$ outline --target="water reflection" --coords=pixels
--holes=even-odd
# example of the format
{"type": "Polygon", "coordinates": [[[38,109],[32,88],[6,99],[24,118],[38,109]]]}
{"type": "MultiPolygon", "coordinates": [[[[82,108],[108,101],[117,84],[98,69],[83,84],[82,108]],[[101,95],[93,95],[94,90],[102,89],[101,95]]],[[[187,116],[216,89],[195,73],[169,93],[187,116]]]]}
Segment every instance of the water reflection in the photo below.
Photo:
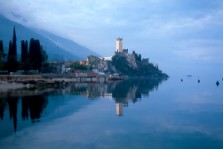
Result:
{"type": "MultiPolygon", "coordinates": [[[[97,99],[101,97],[107,97],[115,101],[116,112],[115,110],[116,116],[123,116],[124,107],[127,107],[129,102],[135,103],[141,100],[142,95],[149,96],[149,93],[157,89],[162,80],[139,80],[133,79],[135,80],[127,80],[119,82],[102,84],[104,83],[93,84],[77,83],[72,84],[68,87],[64,89],[54,90],[50,89],[44,90],[16,90],[7,92],[0,95],[0,117],[2,122],[5,120],[7,124],[8,130],[11,122],[15,133],[17,130],[18,121],[25,123],[25,121],[29,120],[33,123],[40,122],[44,110],[47,109],[52,111],[58,107],[54,106],[48,107],[49,102],[53,103],[57,102],[54,100],[50,100],[47,98],[55,99],[55,98],[59,99],[64,96],[68,95],[74,97],[78,95],[82,95],[86,96],[89,100],[93,100],[97,99]],[[9,114],[9,118],[8,120],[7,114],[9,114]]],[[[28,126],[28,124],[21,124],[20,128],[28,126]]]]}
{"type": "Polygon", "coordinates": [[[77,83],[70,86],[69,91],[72,94],[81,94],[86,96],[90,99],[96,99],[100,97],[112,97],[113,100],[115,100],[116,111],[116,115],[118,116],[122,116],[124,107],[127,107],[129,102],[135,103],[141,100],[142,95],[147,96],[149,96],[149,93],[155,91],[153,90],[157,90],[159,85],[163,80],[147,79],[130,79],[123,81],[114,83],[100,84],[91,84],[77,83]]]}
{"type": "Polygon", "coordinates": [[[112,92],[112,96],[116,102],[116,115],[118,116],[122,116],[123,114],[123,108],[128,106],[128,104],[129,102],[136,103],[136,102],[141,100],[142,95],[150,96],[149,95],[149,93],[155,91],[153,90],[158,89],[158,85],[163,81],[159,80],[141,79],[138,80],[135,79],[131,80],[127,80],[120,83],[116,85],[112,92]]]}
{"type": "Polygon", "coordinates": [[[44,108],[46,108],[48,101],[46,96],[40,95],[36,95],[38,96],[31,96],[33,97],[28,96],[22,97],[22,118],[25,119],[29,119],[29,116],[32,121],[33,122],[38,121],[41,117],[41,113],[43,112],[44,108]]]}
{"type": "Polygon", "coordinates": [[[9,109],[10,119],[14,120],[13,121],[14,130],[16,133],[17,123],[17,109],[18,97],[10,97],[6,99],[8,103],[9,109]]]}
{"type": "Polygon", "coordinates": [[[11,96],[3,98],[0,98],[0,112],[1,120],[4,120],[5,116],[5,109],[8,109],[9,111],[9,116],[10,120],[12,120],[14,128],[15,133],[17,129],[17,118],[20,113],[18,113],[18,104],[21,99],[21,107],[22,109],[21,116],[23,120],[31,119],[31,120],[33,123],[39,121],[40,117],[41,119],[41,114],[46,107],[48,102],[47,97],[43,95],[36,95],[34,96],[26,96],[19,98],[21,97],[11,97],[11,96]]]}
{"type": "Polygon", "coordinates": [[[128,80],[124,82],[120,82],[108,84],[73,84],[67,88],[45,94],[37,95],[45,97],[46,101],[39,104],[34,104],[39,106],[37,115],[34,122],[39,118],[40,123],[32,123],[30,111],[30,101],[25,101],[23,97],[27,97],[27,100],[32,100],[31,96],[19,96],[13,99],[14,106],[6,97],[1,97],[0,104],[1,105],[0,114],[3,120],[0,120],[0,144],[1,148],[28,148],[58,148],[131,148],[175,148],[179,149],[194,148],[206,148],[223,149],[223,131],[222,127],[223,123],[223,103],[222,86],[217,87],[212,80],[208,81],[202,79],[201,84],[197,84],[197,79],[184,79],[183,83],[179,81],[179,78],[175,79],[171,79],[161,85],[161,81],[143,80],[128,80]],[[17,121],[16,132],[14,135],[13,118],[13,114],[18,116],[14,118],[17,121]],[[9,112],[9,104],[16,109],[9,112]],[[115,113],[119,116],[124,115],[123,117],[117,117],[115,113]],[[159,91],[155,90],[159,87],[159,91]],[[12,118],[10,121],[10,113],[12,118]],[[124,108],[129,105],[129,108],[124,108]]]}

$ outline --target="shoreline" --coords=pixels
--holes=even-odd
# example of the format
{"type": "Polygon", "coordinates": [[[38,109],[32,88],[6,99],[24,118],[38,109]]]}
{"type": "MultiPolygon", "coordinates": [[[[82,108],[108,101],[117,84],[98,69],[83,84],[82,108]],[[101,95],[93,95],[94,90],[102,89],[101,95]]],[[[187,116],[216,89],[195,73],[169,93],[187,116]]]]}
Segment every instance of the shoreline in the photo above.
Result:
{"type": "MultiPolygon", "coordinates": [[[[67,86],[68,84],[73,83],[101,83],[114,82],[124,80],[129,78],[130,79],[141,79],[145,78],[150,79],[157,79],[157,75],[156,77],[149,78],[140,76],[136,77],[117,77],[119,76],[112,77],[104,76],[84,77],[78,77],[62,76],[64,77],[56,76],[51,77],[53,76],[48,77],[44,76],[40,75],[0,75],[0,92],[4,92],[10,90],[22,89],[39,88],[63,88],[67,86]]],[[[168,79],[166,78],[159,78],[162,79],[168,79]]]]}
{"type": "Polygon", "coordinates": [[[12,83],[4,81],[0,81],[0,92],[4,91],[13,90],[25,88],[29,87],[24,84],[20,83],[18,83],[12,82],[14,83],[12,83]]]}
{"type": "MultiPolygon", "coordinates": [[[[90,77],[73,77],[67,76],[69,77],[63,76],[64,77],[56,76],[44,77],[40,75],[0,75],[0,92],[10,90],[23,89],[28,88],[26,89],[33,88],[58,88],[67,86],[70,83],[100,83],[107,82],[111,81],[106,77],[104,76],[102,77],[98,76],[90,77]]],[[[114,79],[117,80],[122,80],[120,79],[114,79]]]]}

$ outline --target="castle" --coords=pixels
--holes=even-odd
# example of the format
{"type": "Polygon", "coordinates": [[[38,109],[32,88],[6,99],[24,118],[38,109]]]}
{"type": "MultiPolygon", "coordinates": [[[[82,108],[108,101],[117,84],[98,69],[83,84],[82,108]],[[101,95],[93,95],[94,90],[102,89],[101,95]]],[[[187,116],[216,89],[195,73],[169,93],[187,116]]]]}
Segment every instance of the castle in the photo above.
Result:
{"type": "Polygon", "coordinates": [[[127,54],[128,53],[128,49],[123,49],[123,38],[120,38],[120,37],[116,39],[116,47],[115,52],[118,53],[126,53],[127,54]]]}
{"type": "MultiPolygon", "coordinates": [[[[127,54],[128,56],[128,49],[123,49],[123,38],[118,37],[116,40],[115,45],[115,53],[118,54],[127,54]]],[[[112,56],[108,57],[102,57],[103,60],[107,61],[111,61],[112,60],[112,56]]]]}
{"type": "Polygon", "coordinates": [[[120,38],[120,37],[116,39],[116,52],[120,53],[123,52],[123,38],[120,38]]]}

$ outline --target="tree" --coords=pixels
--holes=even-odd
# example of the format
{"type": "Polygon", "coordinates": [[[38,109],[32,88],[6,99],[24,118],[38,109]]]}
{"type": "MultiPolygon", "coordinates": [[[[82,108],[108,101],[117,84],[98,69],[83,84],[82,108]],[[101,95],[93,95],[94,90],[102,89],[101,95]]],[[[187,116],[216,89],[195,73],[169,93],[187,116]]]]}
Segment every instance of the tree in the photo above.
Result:
{"type": "Polygon", "coordinates": [[[48,57],[47,53],[43,48],[41,45],[41,71],[43,72],[47,72],[49,70],[49,66],[47,62],[48,61],[48,57]]]}
{"type": "Polygon", "coordinates": [[[112,58],[112,63],[115,67],[116,71],[117,69],[119,73],[122,74],[132,76],[136,74],[137,73],[137,69],[136,69],[130,65],[129,61],[128,61],[126,56],[114,55],[112,58]]]}
{"type": "Polygon", "coordinates": [[[0,40],[0,52],[3,53],[4,51],[3,46],[3,42],[4,41],[0,40]]]}
{"type": "Polygon", "coordinates": [[[15,28],[14,26],[13,33],[12,46],[12,50],[14,55],[17,56],[17,44],[16,43],[17,41],[15,28]]]}
{"type": "Polygon", "coordinates": [[[41,60],[42,64],[46,64],[48,60],[48,56],[46,51],[44,50],[42,46],[41,47],[41,60]]]}
{"type": "Polygon", "coordinates": [[[9,48],[8,57],[7,61],[8,59],[7,63],[7,67],[9,72],[15,72],[17,69],[18,64],[17,61],[17,57],[14,53],[13,49],[13,45],[11,41],[9,43],[9,48]]]}
{"type": "Polygon", "coordinates": [[[134,51],[133,50],[132,55],[135,55],[137,53],[134,51]]]}
{"type": "Polygon", "coordinates": [[[142,57],[140,53],[138,56],[138,61],[141,62],[142,61],[142,57]]]}
{"type": "Polygon", "coordinates": [[[0,70],[2,68],[3,64],[2,65],[3,54],[4,50],[3,49],[3,42],[4,41],[0,40],[0,70]]]}
{"type": "Polygon", "coordinates": [[[142,61],[142,57],[141,54],[137,54],[134,50],[132,53],[132,55],[136,58],[134,59],[138,62],[141,62],[142,61]]]}
{"type": "Polygon", "coordinates": [[[17,71],[18,67],[17,54],[17,50],[16,39],[16,35],[15,26],[13,32],[13,37],[12,41],[9,42],[9,46],[8,59],[8,66],[7,64],[8,70],[9,72],[13,72],[17,71]]]}
{"type": "Polygon", "coordinates": [[[2,58],[2,53],[0,51],[0,70],[1,70],[3,65],[2,58]]]}
{"type": "Polygon", "coordinates": [[[29,62],[28,47],[28,41],[26,41],[22,40],[21,43],[21,68],[26,71],[29,70],[29,62]]]}
{"type": "Polygon", "coordinates": [[[40,72],[41,66],[41,62],[42,64],[41,59],[42,61],[41,54],[41,46],[39,40],[36,40],[32,38],[30,41],[29,51],[30,57],[30,62],[31,68],[35,70],[39,70],[40,72]]]}
{"type": "Polygon", "coordinates": [[[78,62],[75,62],[71,64],[71,68],[74,70],[87,70],[88,69],[87,66],[83,65],[78,62]]]}
{"type": "Polygon", "coordinates": [[[29,52],[29,58],[30,58],[29,60],[31,68],[36,70],[40,71],[44,64],[44,67],[46,67],[48,58],[48,56],[46,52],[41,45],[39,40],[36,40],[32,38],[30,41],[29,52]]]}

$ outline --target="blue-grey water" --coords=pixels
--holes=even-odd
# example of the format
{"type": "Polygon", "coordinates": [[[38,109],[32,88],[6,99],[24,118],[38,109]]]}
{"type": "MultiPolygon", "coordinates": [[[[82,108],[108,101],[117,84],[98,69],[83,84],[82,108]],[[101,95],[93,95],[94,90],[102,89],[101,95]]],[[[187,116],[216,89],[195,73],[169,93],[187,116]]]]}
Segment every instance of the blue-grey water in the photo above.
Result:
{"type": "Polygon", "coordinates": [[[72,149],[76,148],[87,149],[112,149],[117,148],[139,149],[143,148],[160,149],[223,149],[223,83],[222,78],[200,78],[200,84],[196,77],[183,77],[181,83],[181,78],[170,78],[164,81],[144,80],[129,80],[121,82],[108,84],[73,84],[67,88],[47,91],[38,92],[34,90],[27,93],[24,91],[13,91],[0,95],[0,149],[50,149],[72,149]],[[219,87],[215,84],[218,79],[220,83],[219,87]]]}

